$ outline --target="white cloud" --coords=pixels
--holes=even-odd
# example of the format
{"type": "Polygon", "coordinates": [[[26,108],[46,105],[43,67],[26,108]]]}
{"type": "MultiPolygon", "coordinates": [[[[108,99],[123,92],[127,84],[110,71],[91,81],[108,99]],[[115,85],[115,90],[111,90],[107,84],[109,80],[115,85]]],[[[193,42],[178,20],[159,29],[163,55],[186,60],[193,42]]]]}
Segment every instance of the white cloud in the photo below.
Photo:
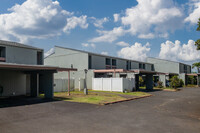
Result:
{"type": "Polygon", "coordinates": [[[64,32],[69,33],[71,29],[73,29],[77,27],[78,26],[79,26],[84,29],[88,28],[87,17],[86,15],[83,15],[79,17],[74,16],[70,18],[67,18],[67,23],[63,30],[64,32]]]}
{"type": "Polygon", "coordinates": [[[91,47],[95,49],[96,47],[97,46],[93,43],[89,44],[91,43],[82,43],[81,45],[84,47],[91,47]]]}
{"type": "MultiPolygon", "coordinates": [[[[0,39],[12,40],[16,40],[21,42],[25,42],[29,40],[30,39],[35,38],[39,39],[51,37],[59,35],[63,32],[63,28],[67,25],[72,25],[71,22],[67,22],[66,18],[73,18],[73,12],[69,12],[65,10],[62,9],[58,1],[46,0],[28,0],[21,4],[21,5],[17,4],[9,9],[10,13],[2,14],[0,14],[0,39]]],[[[79,24],[81,28],[85,28],[86,27],[84,24],[80,23],[79,24]]]]}
{"type": "Polygon", "coordinates": [[[145,45],[144,46],[140,43],[138,43],[136,42],[135,44],[129,47],[122,48],[118,53],[118,56],[121,57],[135,60],[144,61],[146,60],[147,56],[147,55],[149,52],[151,48],[149,48],[149,43],[148,43],[145,45]]]}
{"type": "Polygon", "coordinates": [[[110,31],[103,31],[97,30],[101,36],[93,38],[94,39],[89,40],[89,42],[110,42],[110,43],[114,41],[120,36],[124,35],[125,33],[125,29],[124,31],[122,27],[117,27],[112,30],[110,31]]]}
{"type": "Polygon", "coordinates": [[[82,43],[81,45],[84,47],[88,47],[90,45],[87,43],[82,43]]]}
{"type": "Polygon", "coordinates": [[[92,43],[91,46],[91,47],[96,48],[96,45],[92,43]]]}
{"type": "Polygon", "coordinates": [[[53,49],[52,47],[50,50],[45,53],[44,52],[44,57],[46,57],[54,53],[55,51],[54,47],[53,49]]]}
{"type": "Polygon", "coordinates": [[[106,55],[108,55],[108,52],[103,51],[102,53],[101,51],[101,54],[106,55]]]}
{"type": "Polygon", "coordinates": [[[196,50],[196,46],[194,44],[196,43],[192,40],[189,40],[187,44],[185,44],[181,45],[181,42],[177,40],[176,39],[175,43],[174,43],[170,41],[166,41],[166,42],[161,44],[161,49],[159,55],[160,58],[163,59],[168,59],[176,61],[192,61],[199,60],[200,58],[200,51],[198,51],[196,50]]]}
{"type": "Polygon", "coordinates": [[[94,17],[92,17],[90,18],[94,20],[94,22],[93,23],[95,27],[99,28],[103,28],[103,24],[109,21],[110,20],[106,17],[102,18],[103,19],[98,19],[94,17]]]}
{"type": "Polygon", "coordinates": [[[189,22],[193,24],[196,24],[197,23],[199,18],[200,18],[200,1],[198,0],[194,0],[190,1],[191,4],[190,5],[193,10],[192,11],[186,19],[185,17],[185,22],[189,22]]]}
{"type": "Polygon", "coordinates": [[[138,35],[138,38],[146,39],[150,39],[155,37],[156,36],[152,33],[147,33],[149,34],[142,34],[138,35]]]}
{"type": "Polygon", "coordinates": [[[183,15],[180,9],[174,5],[172,0],[137,0],[138,3],[139,4],[131,8],[126,9],[125,15],[121,18],[123,26],[130,26],[129,32],[133,35],[135,35],[139,34],[140,39],[141,38],[153,38],[156,34],[159,38],[159,34],[163,34],[169,32],[167,31],[172,31],[178,28],[181,24],[181,19],[180,19],[183,15]]]}
{"type": "Polygon", "coordinates": [[[115,14],[113,15],[114,19],[114,22],[120,21],[119,20],[120,15],[119,14],[115,14]]]}
{"type": "Polygon", "coordinates": [[[120,19],[121,25],[121,26],[113,28],[113,30],[109,31],[105,31],[99,32],[99,37],[94,37],[96,38],[91,39],[91,41],[96,42],[112,42],[116,40],[120,37],[127,33],[128,33],[133,36],[137,36],[138,38],[149,39],[155,38],[158,37],[162,37],[167,38],[169,32],[172,32],[182,27],[183,25],[184,16],[182,12],[181,8],[177,7],[173,1],[174,0],[137,0],[138,4],[137,5],[130,8],[126,8],[125,13],[118,14],[114,14],[113,16],[114,18],[114,22],[118,22],[120,19]],[[121,32],[119,34],[115,34],[116,29],[120,29],[121,32]]]}
{"type": "Polygon", "coordinates": [[[115,43],[119,46],[124,47],[128,47],[129,45],[129,44],[123,41],[122,41],[115,43]]]}

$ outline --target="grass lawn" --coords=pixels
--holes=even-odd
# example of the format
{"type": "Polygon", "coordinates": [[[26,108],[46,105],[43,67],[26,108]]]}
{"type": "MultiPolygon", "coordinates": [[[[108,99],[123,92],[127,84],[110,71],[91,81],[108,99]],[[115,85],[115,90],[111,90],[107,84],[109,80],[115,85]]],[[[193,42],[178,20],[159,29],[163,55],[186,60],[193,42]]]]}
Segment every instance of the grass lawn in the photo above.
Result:
{"type": "Polygon", "coordinates": [[[54,95],[54,99],[59,100],[74,102],[86,103],[95,104],[102,104],[110,102],[120,101],[122,100],[126,100],[130,98],[146,96],[150,96],[150,94],[149,93],[141,92],[130,92],[126,93],[118,92],[113,92],[99,91],[95,91],[89,90],[88,93],[88,95],[83,95],[85,94],[81,91],[72,91],[70,92],[70,96],[68,96],[67,92],[55,92],[54,95]]]}

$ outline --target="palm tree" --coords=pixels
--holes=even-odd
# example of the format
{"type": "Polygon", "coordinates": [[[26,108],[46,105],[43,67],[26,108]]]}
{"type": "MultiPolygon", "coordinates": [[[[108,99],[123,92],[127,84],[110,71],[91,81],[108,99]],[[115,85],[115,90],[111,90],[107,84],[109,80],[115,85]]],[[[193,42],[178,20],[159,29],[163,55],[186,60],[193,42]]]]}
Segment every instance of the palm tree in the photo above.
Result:
{"type": "Polygon", "coordinates": [[[198,63],[193,63],[192,66],[192,68],[195,68],[196,67],[199,74],[200,72],[200,62],[196,62],[198,63]]]}
{"type": "MultiPolygon", "coordinates": [[[[195,46],[197,47],[197,50],[200,50],[200,39],[199,39],[195,42],[195,46]]],[[[200,31],[200,17],[197,25],[198,25],[198,26],[196,30],[199,31],[200,31]]]]}

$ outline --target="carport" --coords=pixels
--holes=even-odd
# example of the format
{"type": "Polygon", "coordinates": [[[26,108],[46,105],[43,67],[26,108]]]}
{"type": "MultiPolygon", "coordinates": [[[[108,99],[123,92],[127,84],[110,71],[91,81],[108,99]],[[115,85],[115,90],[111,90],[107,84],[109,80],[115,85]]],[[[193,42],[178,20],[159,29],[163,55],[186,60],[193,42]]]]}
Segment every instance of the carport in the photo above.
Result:
{"type": "Polygon", "coordinates": [[[16,96],[25,95],[29,95],[33,97],[38,97],[39,93],[43,93],[45,96],[45,98],[53,98],[54,78],[54,73],[58,72],[59,71],[65,71],[69,73],[71,72],[69,71],[75,71],[78,69],[68,68],[64,68],[48,66],[40,65],[29,65],[19,64],[5,63],[1,63],[0,66],[0,79],[1,95],[4,97],[16,96]]]}
{"type": "Polygon", "coordinates": [[[188,76],[195,76],[197,79],[197,86],[200,86],[200,73],[189,73],[191,74],[186,74],[186,80],[187,78],[186,82],[187,81],[186,83],[188,84],[188,76]]]}
{"type": "Polygon", "coordinates": [[[134,69],[133,72],[135,72],[136,76],[135,74],[136,90],[140,89],[139,88],[139,76],[145,76],[146,88],[148,90],[153,90],[153,75],[154,75],[158,72],[153,71],[149,71],[142,69],[134,69]]]}
{"type": "MultiPolygon", "coordinates": [[[[159,81],[163,82],[163,86],[165,87],[169,86],[170,81],[169,81],[173,76],[178,75],[176,76],[180,75],[176,73],[164,73],[158,72],[157,74],[159,77],[159,81]]],[[[155,76],[155,75],[154,74],[154,76],[155,76]]]]}

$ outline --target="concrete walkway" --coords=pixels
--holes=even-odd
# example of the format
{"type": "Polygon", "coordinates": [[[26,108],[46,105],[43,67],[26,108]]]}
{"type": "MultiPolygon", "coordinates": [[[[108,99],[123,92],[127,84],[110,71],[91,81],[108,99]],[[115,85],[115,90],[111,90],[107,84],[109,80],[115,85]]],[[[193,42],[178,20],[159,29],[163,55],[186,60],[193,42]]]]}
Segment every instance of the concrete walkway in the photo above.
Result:
{"type": "Polygon", "coordinates": [[[16,106],[10,107],[0,108],[0,133],[70,133],[200,133],[200,88],[186,88],[182,90],[177,92],[169,92],[163,91],[151,92],[154,96],[146,98],[125,102],[115,104],[111,105],[101,106],[89,104],[65,102],[66,101],[58,101],[34,104],[30,105],[16,106]]]}

